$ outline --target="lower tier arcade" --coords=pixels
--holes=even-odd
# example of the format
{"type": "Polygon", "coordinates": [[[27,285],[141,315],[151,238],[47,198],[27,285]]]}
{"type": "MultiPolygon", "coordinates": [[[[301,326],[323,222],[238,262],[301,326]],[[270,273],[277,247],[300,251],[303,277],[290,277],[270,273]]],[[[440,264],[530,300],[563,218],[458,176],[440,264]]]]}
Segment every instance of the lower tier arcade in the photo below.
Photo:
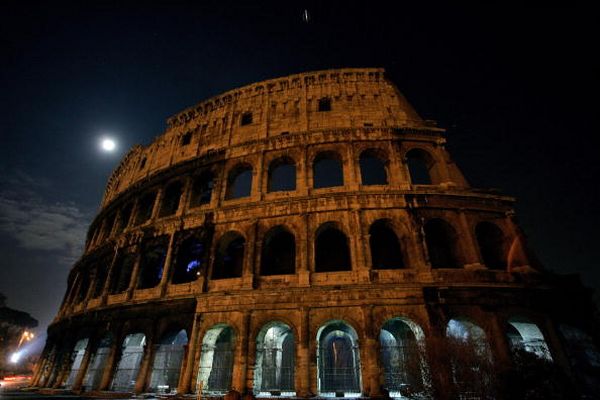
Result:
{"type": "Polygon", "coordinates": [[[564,306],[559,305],[563,296],[558,291],[489,285],[485,287],[468,286],[396,288],[392,285],[366,285],[342,289],[334,287],[313,288],[309,291],[293,289],[265,293],[233,291],[165,302],[157,301],[109,308],[64,319],[51,326],[47,345],[33,382],[33,386],[102,395],[127,396],[136,393],[185,394],[195,392],[210,397],[223,395],[232,389],[260,397],[378,397],[386,391],[395,398],[455,398],[468,395],[474,398],[489,398],[490,393],[504,396],[506,371],[539,365],[545,368],[551,365],[563,371],[566,380],[575,381],[583,391],[596,391],[600,354],[593,342],[591,328],[575,324],[564,306]]]}

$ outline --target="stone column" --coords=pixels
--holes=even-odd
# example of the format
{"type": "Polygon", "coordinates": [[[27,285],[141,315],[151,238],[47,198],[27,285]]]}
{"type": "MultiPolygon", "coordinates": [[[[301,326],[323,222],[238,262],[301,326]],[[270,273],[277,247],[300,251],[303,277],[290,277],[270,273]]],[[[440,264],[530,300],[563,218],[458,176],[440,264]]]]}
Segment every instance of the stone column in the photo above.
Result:
{"type": "Polygon", "coordinates": [[[137,283],[141,261],[143,248],[142,250],[140,243],[136,247],[137,253],[136,260],[135,260],[131,275],[130,280],[129,286],[127,290],[127,300],[131,299],[134,291],[137,285],[137,283]]]}
{"type": "Polygon", "coordinates": [[[311,397],[310,382],[310,370],[309,366],[310,360],[309,353],[310,349],[309,318],[309,309],[304,306],[301,310],[300,326],[298,328],[298,336],[296,339],[295,386],[297,397],[311,397]]]}
{"type": "Polygon", "coordinates": [[[151,217],[145,222],[151,221],[156,219],[161,207],[162,199],[164,192],[163,188],[160,188],[157,192],[153,206],[151,214],[151,217]]]}
{"type": "Polygon", "coordinates": [[[391,144],[387,148],[389,157],[388,160],[388,166],[387,171],[388,181],[391,186],[398,187],[404,189],[409,187],[410,178],[409,178],[407,169],[403,160],[402,153],[400,150],[399,145],[394,145],[392,141],[391,144]]]}
{"type": "Polygon", "coordinates": [[[297,176],[298,174],[297,183],[297,192],[299,196],[307,196],[310,190],[309,179],[309,174],[312,176],[312,173],[309,172],[309,168],[313,167],[309,164],[307,147],[302,145],[301,157],[298,161],[297,166],[297,176]]]}
{"type": "Polygon", "coordinates": [[[464,255],[465,267],[478,268],[483,268],[480,258],[478,248],[478,244],[475,239],[466,215],[464,210],[460,210],[459,218],[460,222],[460,228],[457,233],[461,242],[459,246],[464,255]]]}
{"type": "Polygon", "coordinates": [[[360,210],[353,210],[351,214],[350,228],[352,232],[357,232],[350,236],[354,244],[354,257],[352,257],[353,270],[357,273],[360,282],[366,283],[370,282],[370,272],[371,268],[370,263],[367,262],[365,254],[364,231],[360,210]]]}
{"type": "Polygon", "coordinates": [[[447,318],[443,310],[437,306],[427,307],[427,312],[428,324],[425,320],[425,326],[429,326],[429,333],[426,337],[426,352],[429,369],[431,373],[431,381],[433,393],[433,398],[443,400],[450,400],[451,392],[454,385],[451,372],[451,362],[446,350],[446,328],[447,318]]]}
{"type": "Polygon", "coordinates": [[[256,342],[255,338],[250,337],[252,331],[250,319],[248,323],[247,343],[247,347],[246,366],[247,364],[245,379],[245,390],[241,394],[254,394],[254,377],[256,366],[256,354],[257,350],[256,342]]]}
{"type": "Polygon", "coordinates": [[[72,391],[80,391],[84,379],[95,347],[95,338],[90,337],[87,344],[84,355],[81,362],[80,368],[72,386],[72,391]]]}
{"type": "Polygon", "coordinates": [[[242,316],[239,337],[239,349],[235,352],[237,353],[235,359],[233,372],[232,381],[232,388],[243,394],[246,390],[246,374],[248,351],[248,335],[250,316],[250,311],[245,311],[242,316]]]}
{"type": "Polygon", "coordinates": [[[360,354],[365,356],[361,361],[362,388],[364,396],[371,397],[377,397],[381,395],[382,372],[379,365],[379,348],[378,333],[376,328],[373,323],[373,306],[364,306],[362,309],[364,324],[364,342],[360,354]]]}
{"type": "Polygon", "coordinates": [[[318,387],[318,359],[317,355],[319,342],[316,339],[315,335],[317,331],[312,331],[310,323],[310,308],[306,318],[307,332],[308,352],[308,379],[309,395],[318,395],[319,388],[318,387]]]}
{"type": "Polygon", "coordinates": [[[55,349],[55,354],[51,363],[49,367],[48,375],[44,386],[50,388],[54,387],[54,384],[60,372],[61,364],[63,359],[63,355],[61,352],[60,348],[55,349]]]}
{"type": "Polygon", "coordinates": [[[52,384],[52,388],[60,388],[63,384],[67,377],[70,371],[70,367],[72,363],[71,356],[73,352],[69,350],[73,347],[70,342],[68,345],[64,347],[58,362],[56,366],[56,373],[54,382],[52,384]]]}
{"type": "Polygon", "coordinates": [[[53,345],[52,348],[44,360],[43,364],[41,364],[39,374],[37,381],[37,385],[41,387],[45,387],[48,383],[51,372],[55,361],[56,355],[56,346],[53,345]]]}
{"type": "Polygon", "coordinates": [[[88,269],[87,273],[91,275],[91,278],[89,282],[89,286],[86,294],[82,302],[84,310],[85,309],[87,309],[87,305],[89,302],[93,297],[94,292],[97,280],[98,280],[99,276],[99,274],[97,268],[95,268],[92,273],[92,271],[88,269]]]}
{"type": "Polygon", "coordinates": [[[122,329],[121,327],[115,335],[114,341],[111,345],[110,351],[106,360],[102,377],[98,388],[100,391],[109,390],[114,373],[116,367],[121,355],[121,349],[123,337],[122,333],[122,329]]]}
{"type": "Polygon", "coordinates": [[[345,157],[344,155],[345,162],[343,166],[344,176],[344,186],[350,190],[355,191],[359,190],[361,182],[361,178],[360,169],[357,160],[353,145],[351,143],[345,145],[345,157]]]}
{"type": "Polygon", "coordinates": [[[300,226],[300,230],[298,233],[296,259],[298,282],[299,286],[307,287],[310,286],[310,259],[311,245],[309,241],[310,236],[309,229],[309,214],[302,214],[302,222],[300,226]]]}
{"type": "Polygon", "coordinates": [[[167,251],[165,258],[164,264],[163,271],[159,285],[161,294],[161,297],[165,295],[169,283],[172,265],[172,261],[175,233],[170,235],[167,251]]]}
{"type": "Polygon", "coordinates": [[[44,371],[45,367],[49,361],[49,357],[51,353],[51,348],[50,339],[48,338],[40,358],[35,367],[35,371],[32,378],[31,382],[31,386],[34,387],[38,386],[44,371]]]}
{"type": "Polygon", "coordinates": [[[499,315],[490,315],[491,322],[490,325],[490,335],[488,339],[494,359],[493,360],[494,365],[501,373],[510,369],[512,365],[511,350],[504,327],[504,321],[501,321],[499,315]]]}
{"type": "Polygon", "coordinates": [[[150,374],[151,374],[153,358],[154,358],[154,345],[157,334],[158,326],[158,322],[154,322],[153,327],[146,337],[146,343],[144,347],[143,357],[140,364],[140,368],[138,374],[136,378],[136,382],[134,387],[134,391],[136,394],[143,393],[146,389],[150,374]]]}
{"type": "Polygon", "coordinates": [[[110,284],[113,278],[114,267],[116,263],[118,256],[118,250],[119,244],[115,244],[114,254],[108,268],[106,277],[106,281],[102,290],[101,297],[101,304],[104,305],[106,304],[110,289],[110,284]]]}
{"type": "Polygon", "coordinates": [[[263,191],[263,178],[265,170],[263,165],[264,161],[264,151],[259,153],[258,160],[255,167],[253,169],[253,180],[251,190],[251,198],[256,201],[261,201],[263,198],[263,194],[267,190],[263,191]]]}
{"type": "Polygon", "coordinates": [[[448,166],[448,162],[449,156],[443,146],[445,139],[440,138],[433,149],[434,153],[434,160],[435,164],[434,168],[436,168],[439,176],[440,182],[438,183],[447,184],[452,184],[452,183],[448,166]]]}
{"type": "Polygon", "coordinates": [[[187,357],[184,361],[185,365],[183,368],[183,375],[180,379],[177,391],[179,395],[185,394],[190,392],[192,379],[194,379],[194,369],[196,354],[196,350],[199,340],[198,333],[202,319],[201,314],[195,314],[193,323],[187,347],[187,357]]]}
{"type": "Polygon", "coordinates": [[[191,194],[193,185],[193,179],[190,177],[186,177],[182,182],[182,190],[177,210],[175,215],[180,216],[184,214],[184,212],[187,208],[191,194]]]}
{"type": "Polygon", "coordinates": [[[409,264],[415,266],[418,271],[430,271],[430,262],[424,230],[424,221],[423,217],[419,216],[415,208],[415,203],[407,202],[406,218],[409,223],[406,242],[407,242],[407,250],[409,258],[409,264]]]}
{"type": "Polygon", "coordinates": [[[245,247],[244,262],[242,270],[242,289],[252,289],[254,280],[254,265],[256,249],[256,239],[258,235],[258,222],[255,220],[252,225],[251,231],[245,243],[245,247]]]}

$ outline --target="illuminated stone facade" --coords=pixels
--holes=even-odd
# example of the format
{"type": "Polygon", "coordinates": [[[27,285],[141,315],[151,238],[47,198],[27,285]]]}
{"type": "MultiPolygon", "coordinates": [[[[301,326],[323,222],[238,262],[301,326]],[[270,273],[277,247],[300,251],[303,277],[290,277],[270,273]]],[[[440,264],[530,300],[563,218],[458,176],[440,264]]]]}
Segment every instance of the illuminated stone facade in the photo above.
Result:
{"type": "MultiPolygon", "coordinates": [[[[554,362],[575,377],[568,335],[584,335],[592,348],[595,331],[570,312],[569,305],[589,304],[578,283],[560,282],[532,262],[514,218],[513,199],[493,191],[471,188],[445,149],[444,130],[420,118],[381,69],[340,69],[299,74],[252,84],[212,98],[169,118],[167,130],[147,147],[133,147],[110,177],[100,211],[89,229],[85,252],[71,271],[63,304],[48,331],[48,341],[32,385],[49,390],[186,393],[203,392],[205,396],[222,395],[230,389],[262,396],[380,396],[385,388],[391,395],[452,397],[444,388],[460,386],[456,367],[443,370],[435,339],[478,343],[476,352],[499,371],[511,369],[511,349],[520,348],[554,362]]],[[[475,387],[472,392],[489,390],[475,387]]]]}

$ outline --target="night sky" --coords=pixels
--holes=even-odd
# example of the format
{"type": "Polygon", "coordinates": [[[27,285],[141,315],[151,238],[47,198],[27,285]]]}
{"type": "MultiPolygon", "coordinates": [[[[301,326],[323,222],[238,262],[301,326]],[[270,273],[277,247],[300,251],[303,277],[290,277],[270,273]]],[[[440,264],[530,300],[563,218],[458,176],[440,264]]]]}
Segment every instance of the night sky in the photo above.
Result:
{"type": "Polygon", "coordinates": [[[600,268],[596,254],[600,244],[599,191],[598,71],[598,13],[583,9],[435,8],[408,9],[404,1],[395,6],[373,2],[247,2],[141,3],[85,1],[67,5],[58,3],[1,2],[0,15],[0,292],[6,294],[8,306],[29,312],[40,321],[40,334],[56,314],[65,290],[68,271],[80,255],[87,228],[99,206],[107,179],[129,147],[137,143],[147,144],[164,131],[166,118],[208,97],[245,84],[304,71],[343,67],[383,67],[423,118],[435,120],[447,130],[448,150],[473,186],[500,188],[502,192],[516,197],[518,217],[538,257],[548,269],[562,273],[580,273],[585,284],[600,290],[600,268]],[[98,138],[108,133],[119,141],[119,151],[109,155],[98,150],[98,138]],[[306,8],[310,17],[307,23],[301,18],[306,8]]]}

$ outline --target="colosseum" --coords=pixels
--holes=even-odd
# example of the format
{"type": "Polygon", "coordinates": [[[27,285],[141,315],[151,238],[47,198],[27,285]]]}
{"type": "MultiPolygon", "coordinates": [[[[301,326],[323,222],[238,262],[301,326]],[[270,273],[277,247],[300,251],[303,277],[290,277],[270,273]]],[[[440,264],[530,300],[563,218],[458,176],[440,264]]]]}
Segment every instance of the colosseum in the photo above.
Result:
{"type": "Polygon", "coordinates": [[[111,175],[99,211],[89,229],[84,253],[69,273],[68,288],[58,314],[48,329],[48,339],[31,384],[44,394],[62,391],[112,397],[144,394],[216,397],[237,392],[243,396],[289,397],[502,398],[501,377],[514,371],[516,353],[559,368],[579,397],[599,392],[600,354],[590,295],[574,276],[556,276],[536,262],[515,219],[514,199],[497,191],[471,187],[445,148],[444,129],[420,117],[380,68],[360,68],[310,72],[260,82],[229,91],[184,110],[168,120],[166,131],[147,146],[134,146],[111,175]]]}

